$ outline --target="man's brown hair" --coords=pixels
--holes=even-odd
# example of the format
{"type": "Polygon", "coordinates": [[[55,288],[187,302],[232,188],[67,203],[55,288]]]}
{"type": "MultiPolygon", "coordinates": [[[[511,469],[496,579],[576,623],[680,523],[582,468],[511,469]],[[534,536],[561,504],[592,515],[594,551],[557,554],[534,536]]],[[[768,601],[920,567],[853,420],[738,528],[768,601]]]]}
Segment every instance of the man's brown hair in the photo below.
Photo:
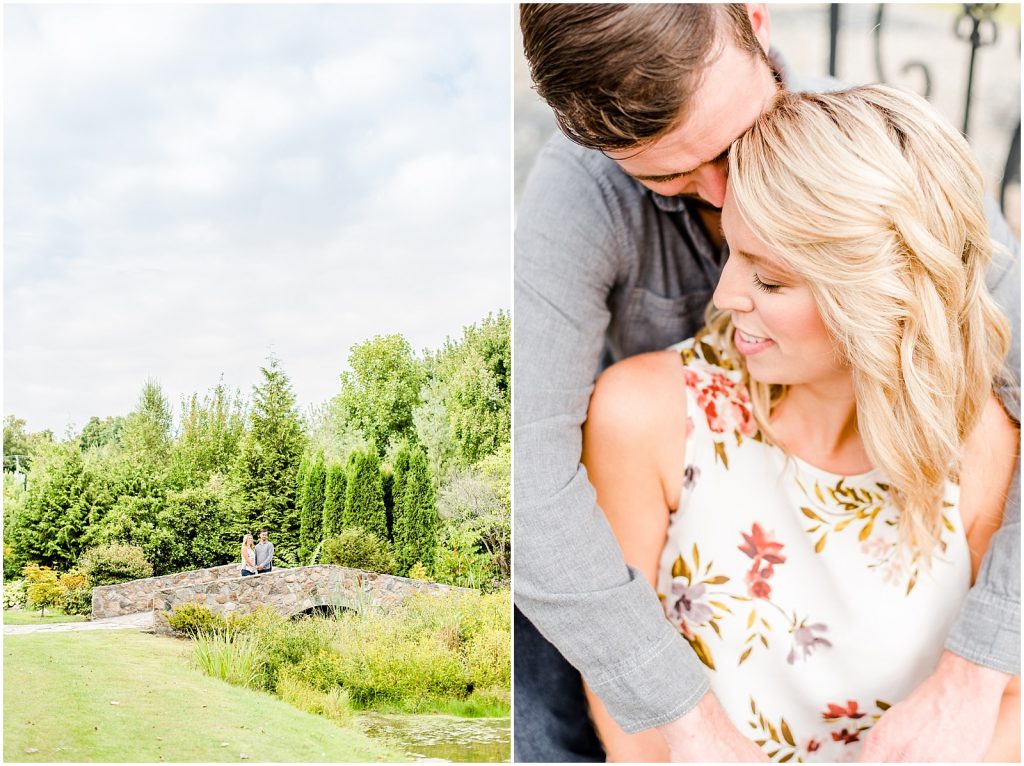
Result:
{"type": "Polygon", "coordinates": [[[625,149],[646,143],[674,127],[691,101],[707,66],[716,59],[726,41],[765,60],[765,55],[754,33],[744,4],[608,4],[540,3],[521,5],[520,18],[525,53],[537,91],[553,110],[560,129],[572,140],[587,147],[604,150],[625,149]]]}

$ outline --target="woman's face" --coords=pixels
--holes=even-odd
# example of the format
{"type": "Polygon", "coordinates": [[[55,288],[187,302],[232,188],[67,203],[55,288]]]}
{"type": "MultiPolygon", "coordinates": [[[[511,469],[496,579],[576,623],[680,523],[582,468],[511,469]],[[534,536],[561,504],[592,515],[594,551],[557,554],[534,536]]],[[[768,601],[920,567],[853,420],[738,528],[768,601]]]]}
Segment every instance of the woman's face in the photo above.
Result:
{"type": "Polygon", "coordinates": [[[730,254],[713,297],[714,306],[730,312],[736,329],[733,340],[738,351],[743,354],[750,377],[762,383],[791,385],[836,383],[849,380],[849,369],[839,360],[834,343],[822,320],[808,284],[787,267],[785,261],[773,252],[751,231],[742,218],[730,191],[726,196],[721,219],[730,254]]]}

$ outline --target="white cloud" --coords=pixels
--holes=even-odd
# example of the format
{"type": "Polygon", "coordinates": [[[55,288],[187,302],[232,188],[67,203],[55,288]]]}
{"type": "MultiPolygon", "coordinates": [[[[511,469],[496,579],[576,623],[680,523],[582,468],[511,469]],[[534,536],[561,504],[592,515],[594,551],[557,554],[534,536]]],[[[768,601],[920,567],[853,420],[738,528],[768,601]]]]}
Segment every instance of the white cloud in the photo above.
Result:
{"type": "Polygon", "coordinates": [[[123,413],[131,408],[145,378],[157,377],[172,400],[224,381],[247,392],[269,352],[279,355],[303,407],[333,396],[350,345],[379,333],[403,332],[415,348],[434,347],[489,311],[510,306],[509,98],[510,16],[501,6],[308,6],[24,6],[5,9],[5,412],[27,418],[32,429],[82,425],[90,416],[123,413]]]}

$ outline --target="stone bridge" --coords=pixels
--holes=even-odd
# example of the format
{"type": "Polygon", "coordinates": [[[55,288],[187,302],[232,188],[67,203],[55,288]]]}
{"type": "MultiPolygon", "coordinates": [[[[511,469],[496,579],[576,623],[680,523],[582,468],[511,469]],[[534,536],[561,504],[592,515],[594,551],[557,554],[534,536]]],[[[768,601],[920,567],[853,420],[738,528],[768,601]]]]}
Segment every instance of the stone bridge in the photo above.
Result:
{"type": "Polygon", "coordinates": [[[264,605],[272,606],[280,615],[287,617],[321,606],[347,607],[352,608],[370,605],[386,608],[400,603],[413,593],[429,593],[439,595],[450,592],[469,592],[467,589],[332,565],[319,565],[286,569],[280,568],[257,576],[240,577],[237,563],[94,588],[92,599],[92,618],[97,619],[153,610],[154,628],[158,633],[170,633],[167,615],[180,605],[191,602],[203,605],[216,614],[249,613],[264,605]]]}

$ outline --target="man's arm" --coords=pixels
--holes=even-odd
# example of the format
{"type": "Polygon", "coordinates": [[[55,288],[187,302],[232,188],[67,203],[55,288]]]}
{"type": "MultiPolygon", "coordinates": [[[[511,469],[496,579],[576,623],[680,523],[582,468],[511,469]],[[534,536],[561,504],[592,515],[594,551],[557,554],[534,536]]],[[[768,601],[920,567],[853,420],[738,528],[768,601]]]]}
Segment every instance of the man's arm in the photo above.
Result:
{"type": "MultiPolygon", "coordinates": [[[[861,753],[861,761],[982,761],[989,748],[1003,696],[1012,676],[1020,674],[1020,466],[1018,457],[1000,528],[992,538],[975,583],[946,642],[946,649],[934,673],[906,700],[890,709],[870,732],[861,753]]],[[[987,210],[991,236],[1008,251],[997,255],[988,272],[987,287],[1010,322],[1013,338],[1005,367],[1007,373],[996,390],[1008,415],[1020,424],[1020,247],[994,202],[988,200],[987,210]]]]}
{"type": "MultiPolygon", "coordinates": [[[[976,583],[969,593],[959,618],[945,645],[948,650],[972,663],[1002,672],[1008,676],[1020,674],[1020,475],[1018,462],[1000,530],[992,539],[976,583]]],[[[1001,401],[1011,418],[1020,424],[1020,247],[994,202],[988,199],[987,210],[991,236],[1008,251],[997,253],[988,273],[988,287],[995,300],[1009,320],[1013,337],[1005,368],[1007,373],[998,390],[1001,401]]]]}
{"type": "Polygon", "coordinates": [[[580,462],[581,432],[610,316],[607,302],[620,274],[621,254],[629,248],[618,240],[628,223],[618,218],[613,191],[586,172],[571,152],[549,144],[539,158],[519,207],[515,243],[515,364],[514,368],[516,541],[515,578],[516,604],[581,673],[621,726],[630,732],[669,723],[689,712],[707,692],[708,684],[696,656],[666,620],[654,592],[641,574],[627,567],[580,462]]]}

